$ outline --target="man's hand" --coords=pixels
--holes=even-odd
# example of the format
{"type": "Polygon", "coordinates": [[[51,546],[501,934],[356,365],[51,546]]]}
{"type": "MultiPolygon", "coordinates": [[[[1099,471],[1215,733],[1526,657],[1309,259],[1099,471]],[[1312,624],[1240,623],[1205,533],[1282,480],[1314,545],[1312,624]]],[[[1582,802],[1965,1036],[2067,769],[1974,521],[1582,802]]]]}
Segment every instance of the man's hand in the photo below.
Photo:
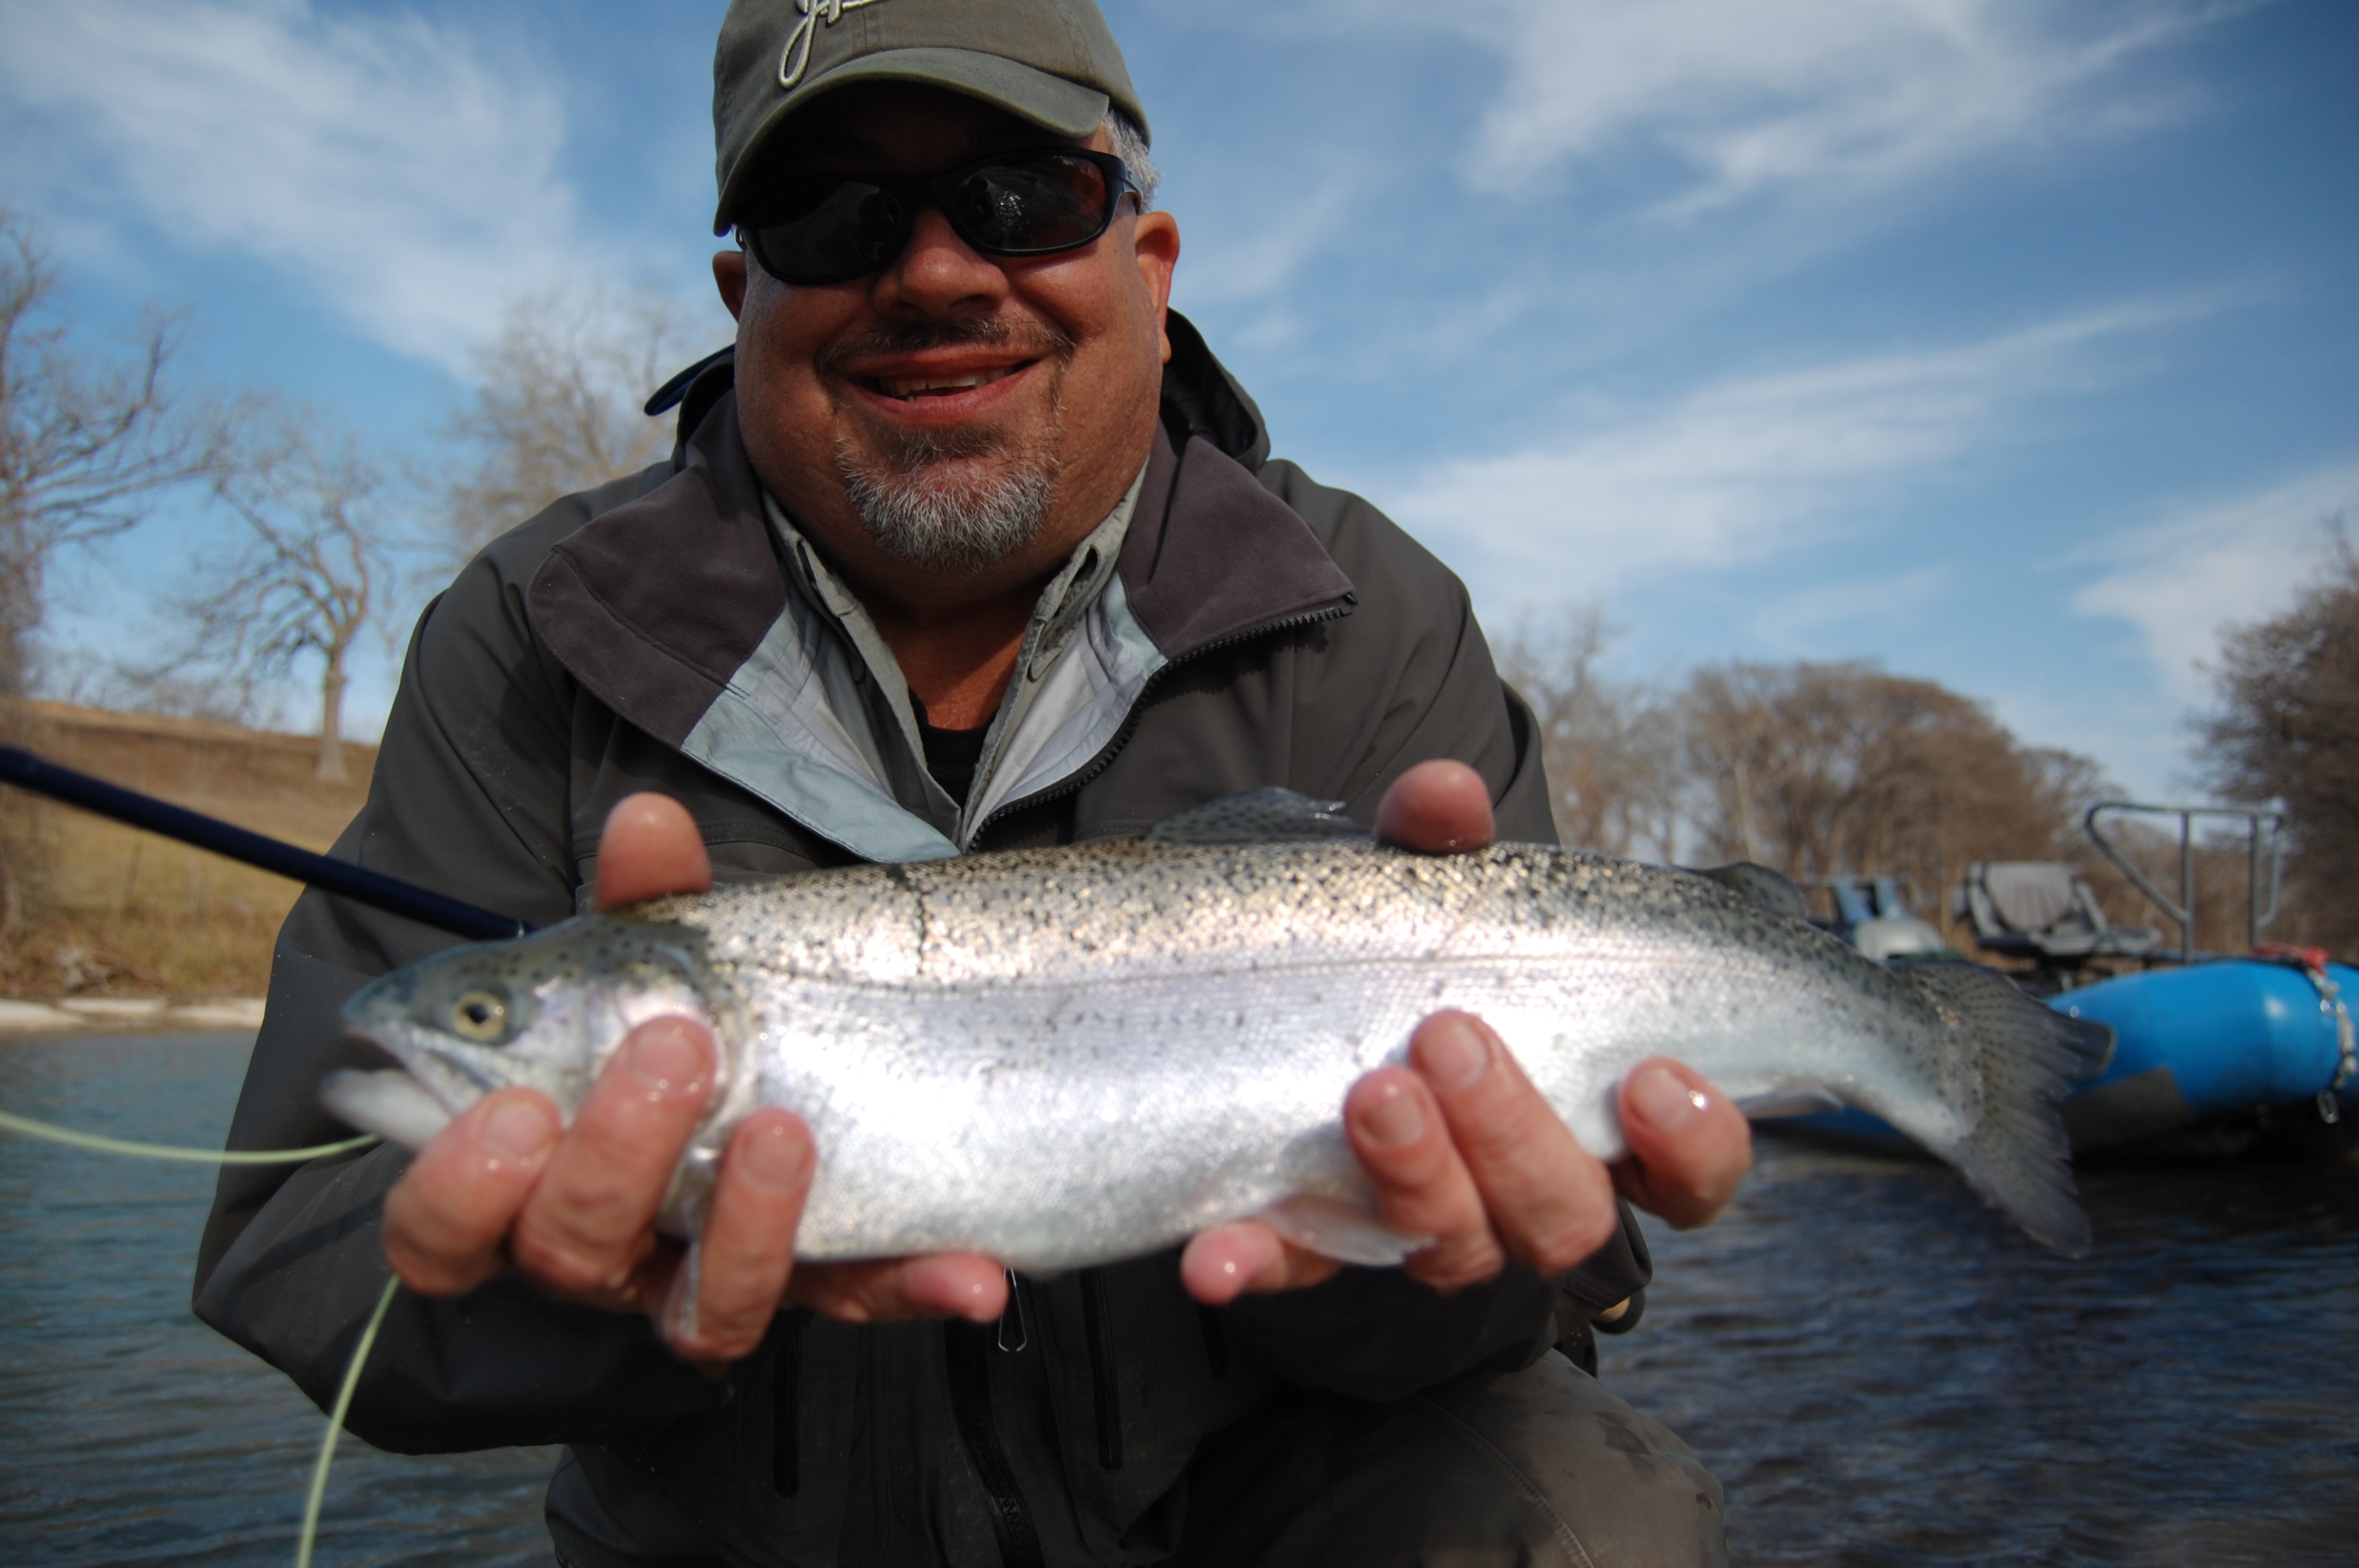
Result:
{"type": "MultiPolygon", "coordinates": [[[[1409,1274],[1445,1292],[1488,1280],[1512,1260],[1550,1276],[1571,1269],[1606,1242],[1618,1224],[1615,1190],[1682,1229],[1710,1222],[1724,1206],[1751,1162],[1749,1128],[1741,1113],[1693,1070],[1661,1057],[1640,1064],[1622,1084],[1616,1103],[1631,1152],[1610,1170],[1582,1149],[1494,1033],[1475,1017],[1451,1011],[1427,1020],[1412,1036],[1409,1066],[1381,1068],[1360,1080],[1345,1099],[1345,1130],[1375,1186],[1381,1217],[1398,1230],[1436,1238],[1407,1262],[1409,1274]]],[[[1377,835],[1386,841],[1436,854],[1484,848],[1494,829],[1487,790],[1474,771],[1455,762],[1429,762],[1408,771],[1387,792],[1378,809],[1377,835]]],[[[1245,1292],[1295,1289],[1329,1278],[1340,1265],[1287,1243],[1266,1226],[1247,1220],[1201,1233],[1183,1253],[1182,1279],[1198,1300],[1218,1305],[1245,1292]]]]}
{"type": "MultiPolygon", "coordinates": [[[[815,1162],[810,1131],[798,1117],[779,1109],[756,1110],[735,1129],[724,1152],[703,1238],[692,1334],[680,1327],[681,1247],[653,1229],[662,1195],[711,1095],[718,1050],[706,1026],[682,1017],[644,1022],[628,1035],[568,1129],[551,1101],[532,1089],[506,1088],[486,1096],[426,1146],[386,1199],[384,1234],[387,1256],[405,1283],[427,1295],[468,1292],[510,1265],[549,1293],[615,1310],[647,1312],[682,1357],[713,1368],[752,1352],[782,1304],[807,1304],[832,1316],[863,1323],[928,1315],[992,1319],[1005,1308],[1005,1273],[995,1261],[964,1254],[797,1268],[792,1246],[815,1162]]],[[[711,886],[710,864],[692,818],[672,799],[643,794],[619,803],[606,823],[598,860],[597,905],[606,911],[665,893],[702,892],[711,886]]]]}

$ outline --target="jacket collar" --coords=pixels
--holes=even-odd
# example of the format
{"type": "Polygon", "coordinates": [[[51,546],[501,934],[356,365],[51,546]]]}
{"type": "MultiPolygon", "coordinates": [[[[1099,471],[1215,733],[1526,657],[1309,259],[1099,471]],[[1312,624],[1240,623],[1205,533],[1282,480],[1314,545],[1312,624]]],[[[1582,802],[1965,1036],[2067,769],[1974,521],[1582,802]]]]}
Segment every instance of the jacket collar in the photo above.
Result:
{"type": "MultiPolygon", "coordinates": [[[[788,588],[741,438],[733,393],[723,395],[685,448],[684,462],[673,479],[638,500],[600,514],[555,546],[528,588],[528,606],[538,633],[571,674],[624,719],[678,747],[779,619],[788,588]]],[[[1118,568],[1131,611],[1166,664],[1252,632],[1349,603],[1353,586],[1298,515],[1201,435],[1175,453],[1167,430],[1159,431],[1118,568]]]]}
{"type": "MultiPolygon", "coordinates": [[[[685,446],[674,478],[639,499],[596,516],[554,546],[527,590],[536,632],[569,671],[621,718],[757,794],[816,831],[872,860],[914,860],[959,852],[974,833],[953,839],[894,803],[860,744],[832,721],[842,693],[822,700],[810,688],[829,661],[814,658],[788,608],[788,575],[743,446],[733,390],[720,395],[685,446]]],[[[1161,668],[1212,647],[1351,606],[1353,587],[1300,517],[1200,432],[1175,449],[1168,402],[1123,549],[1092,624],[1062,665],[1059,724],[1031,727],[1029,753],[1006,774],[1009,795],[970,815],[975,833],[993,812],[1051,790],[1116,742],[1131,708],[1161,668]]]]}

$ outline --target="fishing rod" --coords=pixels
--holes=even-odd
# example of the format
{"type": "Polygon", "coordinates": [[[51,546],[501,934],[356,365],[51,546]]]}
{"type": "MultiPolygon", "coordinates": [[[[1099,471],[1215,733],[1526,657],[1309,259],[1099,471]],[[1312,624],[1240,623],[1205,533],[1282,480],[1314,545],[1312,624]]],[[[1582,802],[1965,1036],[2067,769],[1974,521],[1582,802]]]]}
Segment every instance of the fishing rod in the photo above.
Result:
{"type": "Polygon", "coordinates": [[[529,935],[536,927],[516,917],[483,909],[359,865],[321,855],[52,762],[19,747],[0,746],[0,781],[317,888],[325,892],[473,940],[501,940],[529,935]]]}

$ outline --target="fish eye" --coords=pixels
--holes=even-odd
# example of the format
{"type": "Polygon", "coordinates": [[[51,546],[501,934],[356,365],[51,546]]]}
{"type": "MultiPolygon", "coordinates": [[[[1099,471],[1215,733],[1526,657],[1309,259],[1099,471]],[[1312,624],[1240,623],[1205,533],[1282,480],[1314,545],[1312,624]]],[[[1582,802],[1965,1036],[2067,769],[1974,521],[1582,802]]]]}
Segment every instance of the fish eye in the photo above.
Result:
{"type": "Polygon", "coordinates": [[[481,1043],[494,1043],[506,1034],[509,1014],[508,998],[500,990],[478,988],[462,994],[452,1006],[451,1025],[454,1031],[464,1038],[481,1043]]]}

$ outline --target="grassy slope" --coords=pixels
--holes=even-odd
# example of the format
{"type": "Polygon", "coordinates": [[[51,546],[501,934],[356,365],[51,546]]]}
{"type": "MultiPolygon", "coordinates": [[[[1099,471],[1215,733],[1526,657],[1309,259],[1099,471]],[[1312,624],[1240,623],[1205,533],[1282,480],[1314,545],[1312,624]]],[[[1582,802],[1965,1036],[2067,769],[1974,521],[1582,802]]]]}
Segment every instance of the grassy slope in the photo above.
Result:
{"type": "MultiPolygon", "coordinates": [[[[299,890],[297,884],[45,801],[34,806],[38,850],[27,871],[17,928],[0,938],[0,990],[13,996],[161,995],[182,999],[263,994],[275,932],[299,890]]],[[[310,738],[266,734],[217,724],[37,703],[26,705],[24,742],[52,761],[318,850],[327,849],[364,801],[375,749],[355,744],[344,748],[351,783],[331,785],[315,778],[316,742],[310,738]]]]}

